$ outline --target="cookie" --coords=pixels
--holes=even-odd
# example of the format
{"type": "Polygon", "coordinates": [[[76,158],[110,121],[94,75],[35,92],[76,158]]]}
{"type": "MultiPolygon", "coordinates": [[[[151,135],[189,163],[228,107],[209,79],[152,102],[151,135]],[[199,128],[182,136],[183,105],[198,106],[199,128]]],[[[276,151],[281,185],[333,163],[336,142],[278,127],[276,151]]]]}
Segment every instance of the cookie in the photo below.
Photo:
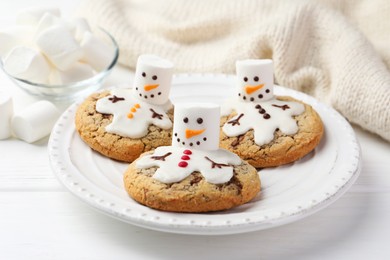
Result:
{"type": "Polygon", "coordinates": [[[262,60],[250,59],[236,61],[236,70],[237,76],[236,80],[237,90],[236,96],[224,104],[224,112],[222,112],[220,142],[221,147],[229,150],[239,155],[243,160],[247,160],[252,166],[259,168],[277,166],[292,162],[301,158],[314,149],[319,143],[323,134],[323,125],[319,116],[310,106],[290,97],[280,97],[274,96],[273,67],[273,61],[268,59],[262,60]]]}
{"type": "Polygon", "coordinates": [[[130,165],[124,176],[125,187],[130,196],[140,203],[152,208],[166,211],[185,212],[202,212],[224,210],[246,203],[254,197],[260,190],[260,180],[256,169],[240,159],[237,155],[219,147],[219,129],[220,107],[214,104],[190,104],[177,104],[175,108],[172,146],[163,146],[158,148],[152,153],[145,154],[130,165]]]}
{"type": "Polygon", "coordinates": [[[272,140],[268,143],[261,145],[256,144],[254,136],[254,130],[252,129],[243,134],[236,136],[228,137],[223,130],[223,126],[237,116],[236,110],[229,115],[221,117],[221,124],[220,143],[221,147],[231,151],[235,153],[255,167],[260,168],[277,166],[293,162],[303,157],[314,149],[319,143],[323,135],[324,129],[321,119],[315,110],[309,105],[303,103],[290,97],[277,97],[276,99],[280,101],[291,101],[301,103],[304,107],[304,112],[293,117],[298,127],[298,131],[294,134],[290,135],[285,134],[279,129],[275,129],[272,140]]]}
{"type": "Polygon", "coordinates": [[[171,144],[172,121],[173,107],[169,99],[173,69],[173,64],[169,61],[153,55],[141,55],[138,59],[134,79],[133,89],[128,89],[114,88],[110,90],[92,95],[85,100],[79,107],[76,113],[76,128],[81,138],[93,149],[106,156],[120,161],[131,162],[140,156],[143,152],[148,151],[160,146],[171,144]]]}
{"type": "MultiPolygon", "coordinates": [[[[121,135],[107,132],[105,128],[113,122],[113,115],[111,114],[99,113],[96,109],[96,104],[99,99],[111,97],[110,91],[102,91],[104,92],[92,94],[78,107],[75,118],[75,124],[77,132],[84,142],[88,144],[92,149],[110,158],[126,162],[131,162],[138,158],[143,152],[155,149],[157,147],[171,144],[172,134],[172,128],[167,129],[163,129],[153,124],[148,126],[146,135],[140,138],[135,138],[125,137],[121,135]]],[[[173,108],[168,110],[167,115],[169,120],[173,121],[173,108]]]]}
{"type": "Polygon", "coordinates": [[[228,182],[221,184],[208,183],[199,171],[194,171],[182,181],[173,183],[164,183],[152,178],[158,168],[154,167],[143,169],[137,169],[135,160],[129,167],[125,173],[124,178],[125,189],[133,199],[142,204],[152,208],[165,211],[182,212],[204,212],[224,210],[246,203],[255,197],[260,189],[260,181],[257,170],[247,163],[243,162],[233,168],[234,175],[228,182]]]}

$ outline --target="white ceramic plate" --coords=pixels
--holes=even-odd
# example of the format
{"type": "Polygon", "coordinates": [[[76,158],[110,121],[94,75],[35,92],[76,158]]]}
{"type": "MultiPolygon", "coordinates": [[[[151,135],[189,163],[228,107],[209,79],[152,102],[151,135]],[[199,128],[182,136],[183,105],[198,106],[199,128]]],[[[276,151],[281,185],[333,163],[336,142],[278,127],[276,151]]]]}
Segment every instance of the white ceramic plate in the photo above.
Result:
{"type": "MultiPolygon", "coordinates": [[[[299,92],[277,86],[274,91],[278,95],[288,95],[312,105],[320,115],[325,125],[325,135],[317,148],[301,160],[285,166],[260,171],[262,189],[258,196],[250,202],[234,209],[215,213],[190,214],[172,213],[154,210],[137,203],[128,196],[123,187],[122,176],[128,165],[104,157],[90,149],[79,137],[74,127],[74,117],[78,104],[74,104],[65,111],[56,124],[52,132],[48,147],[52,169],[59,180],[69,191],[88,204],[102,212],[121,220],[138,226],[167,232],[193,234],[228,234],[245,232],[269,228],[292,222],[305,217],[336,201],[354,182],[360,171],[360,150],[354,133],[347,121],[334,110],[320,103],[313,98],[299,92]]],[[[224,99],[234,94],[234,77],[225,75],[195,74],[190,75],[182,74],[174,78],[171,92],[172,102],[194,101],[222,103],[224,99]]]]}

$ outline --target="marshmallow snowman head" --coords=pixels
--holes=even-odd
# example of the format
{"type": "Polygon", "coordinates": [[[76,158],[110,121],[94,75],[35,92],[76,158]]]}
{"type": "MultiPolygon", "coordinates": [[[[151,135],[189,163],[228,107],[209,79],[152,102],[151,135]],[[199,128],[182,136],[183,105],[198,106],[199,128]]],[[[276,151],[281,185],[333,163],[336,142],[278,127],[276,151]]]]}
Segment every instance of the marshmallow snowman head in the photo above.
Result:
{"type": "Polygon", "coordinates": [[[193,103],[189,104],[175,104],[174,120],[173,133],[172,146],[181,147],[193,148],[201,150],[219,150],[219,132],[220,112],[220,108],[218,105],[206,103],[193,103]]]}
{"type": "Polygon", "coordinates": [[[151,104],[157,105],[161,105],[166,103],[169,99],[169,95],[171,84],[173,69],[173,64],[169,61],[153,55],[142,55],[138,57],[136,69],[133,89],[135,96],[141,100],[151,104]]]}
{"type": "Polygon", "coordinates": [[[250,59],[246,60],[241,60],[236,62],[237,83],[238,91],[238,95],[241,100],[245,102],[260,102],[272,99],[273,97],[273,64],[272,60],[268,59],[250,59]]]}

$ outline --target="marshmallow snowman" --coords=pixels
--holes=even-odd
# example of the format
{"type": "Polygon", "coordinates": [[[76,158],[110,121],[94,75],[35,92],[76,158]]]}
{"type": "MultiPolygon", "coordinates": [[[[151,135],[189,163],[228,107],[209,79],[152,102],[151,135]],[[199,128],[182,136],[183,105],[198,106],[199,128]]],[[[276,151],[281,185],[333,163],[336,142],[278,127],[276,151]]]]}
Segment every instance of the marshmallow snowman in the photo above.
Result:
{"type": "Polygon", "coordinates": [[[173,138],[173,146],[168,146],[158,147],[153,154],[141,157],[136,163],[136,168],[148,168],[157,166],[158,168],[152,177],[164,183],[170,183],[179,182],[194,172],[200,172],[207,182],[215,184],[220,184],[228,182],[232,177],[234,173],[233,166],[241,164],[241,159],[235,154],[223,149],[219,149],[219,126],[220,110],[219,106],[212,104],[180,104],[175,106],[173,138]]]}
{"type": "Polygon", "coordinates": [[[299,129],[297,123],[293,116],[301,115],[305,110],[304,105],[299,102],[278,100],[273,94],[273,73],[272,60],[259,60],[251,59],[236,62],[237,72],[237,77],[238,97],[225,103],[223,115],[227,116],[234,110],[237,114],[229,120],[223,125],[222,130],[227,137],[237,137],[243,135],[253,128],[254,134],[254,140],[256,144],[260,146],[270,143],[274,138],[274,133],[278,130],[287,135],[294,135],[299,129]]]}
{"type": "Polygon", "coordinates": [[[219,125],[215,122],[219,122],[220,112],[220,107],[213,104],[198,104],[195,103],[191,104],[177,104],[175,107],[174,121],[172,146],[194,148],[202,150],[217,150],[219,147],[219,125]]]}
{"type": "Polygon", "coordinates": [[[173,64],[167,60],[154,55],[142,55],[138,57],[133,87],[134,95],[139,99],[146,102],[151,104],[160,105],[165,104],[168,100],[169,96],[172,77],[173,69],[173,64]]]}
{"type": "Polygon", "coordinates": [[[111,91],[110,95],[98,100],[96,104],[96,110],[100,113],[113,115],[113,121],[104,129],[108,132],[131,138],[140,138],[147,135],[149,126],[152,124],[166,130],[172,128],[172,123],[166,112],[172,108],[172,104],[169,99],[169,95],[171,83],[173,64],[169,61],[153,55],[141,55],[138,60],[136,71],[135,81],[132,89],[115,89],[111,91]]]}
{"type": "Polygon", "coordinates": [[[247,60],[241,60],[236,62],[237,83],[238,91],[238,96],[245,102],[260,102],[269,100],[273,98],[273,64],[272,60],[266,59],[249,59],[247,60]]]}

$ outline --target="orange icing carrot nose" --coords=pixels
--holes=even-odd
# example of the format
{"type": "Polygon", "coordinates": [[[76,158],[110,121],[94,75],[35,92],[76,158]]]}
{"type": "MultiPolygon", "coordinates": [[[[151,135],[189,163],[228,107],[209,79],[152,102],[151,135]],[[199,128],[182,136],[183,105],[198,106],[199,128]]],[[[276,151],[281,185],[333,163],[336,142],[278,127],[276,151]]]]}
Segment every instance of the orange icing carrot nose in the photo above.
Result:
{"type": "Polygon", "coordinates": [[[191,129],[187,129],[185,130],[186,138],[188,139],[203,133],[205,130],[206,129],[195,130],[191,129]]]}
{"type": "Polygon", "coordinates": [[[160,85],[157,84],[155,85],[145,85],[144,88],[145,91],[149,91],[158,87],[160,85]]]}
{"type": "Polygon", "coordinates": [[[256,91],[262,88],[263,86],[264,88],[264,84],[260,84],[260,85],[253,86],[249,85],[245,86],[245,90],[247,94],[251,94],[256,91]]]}

